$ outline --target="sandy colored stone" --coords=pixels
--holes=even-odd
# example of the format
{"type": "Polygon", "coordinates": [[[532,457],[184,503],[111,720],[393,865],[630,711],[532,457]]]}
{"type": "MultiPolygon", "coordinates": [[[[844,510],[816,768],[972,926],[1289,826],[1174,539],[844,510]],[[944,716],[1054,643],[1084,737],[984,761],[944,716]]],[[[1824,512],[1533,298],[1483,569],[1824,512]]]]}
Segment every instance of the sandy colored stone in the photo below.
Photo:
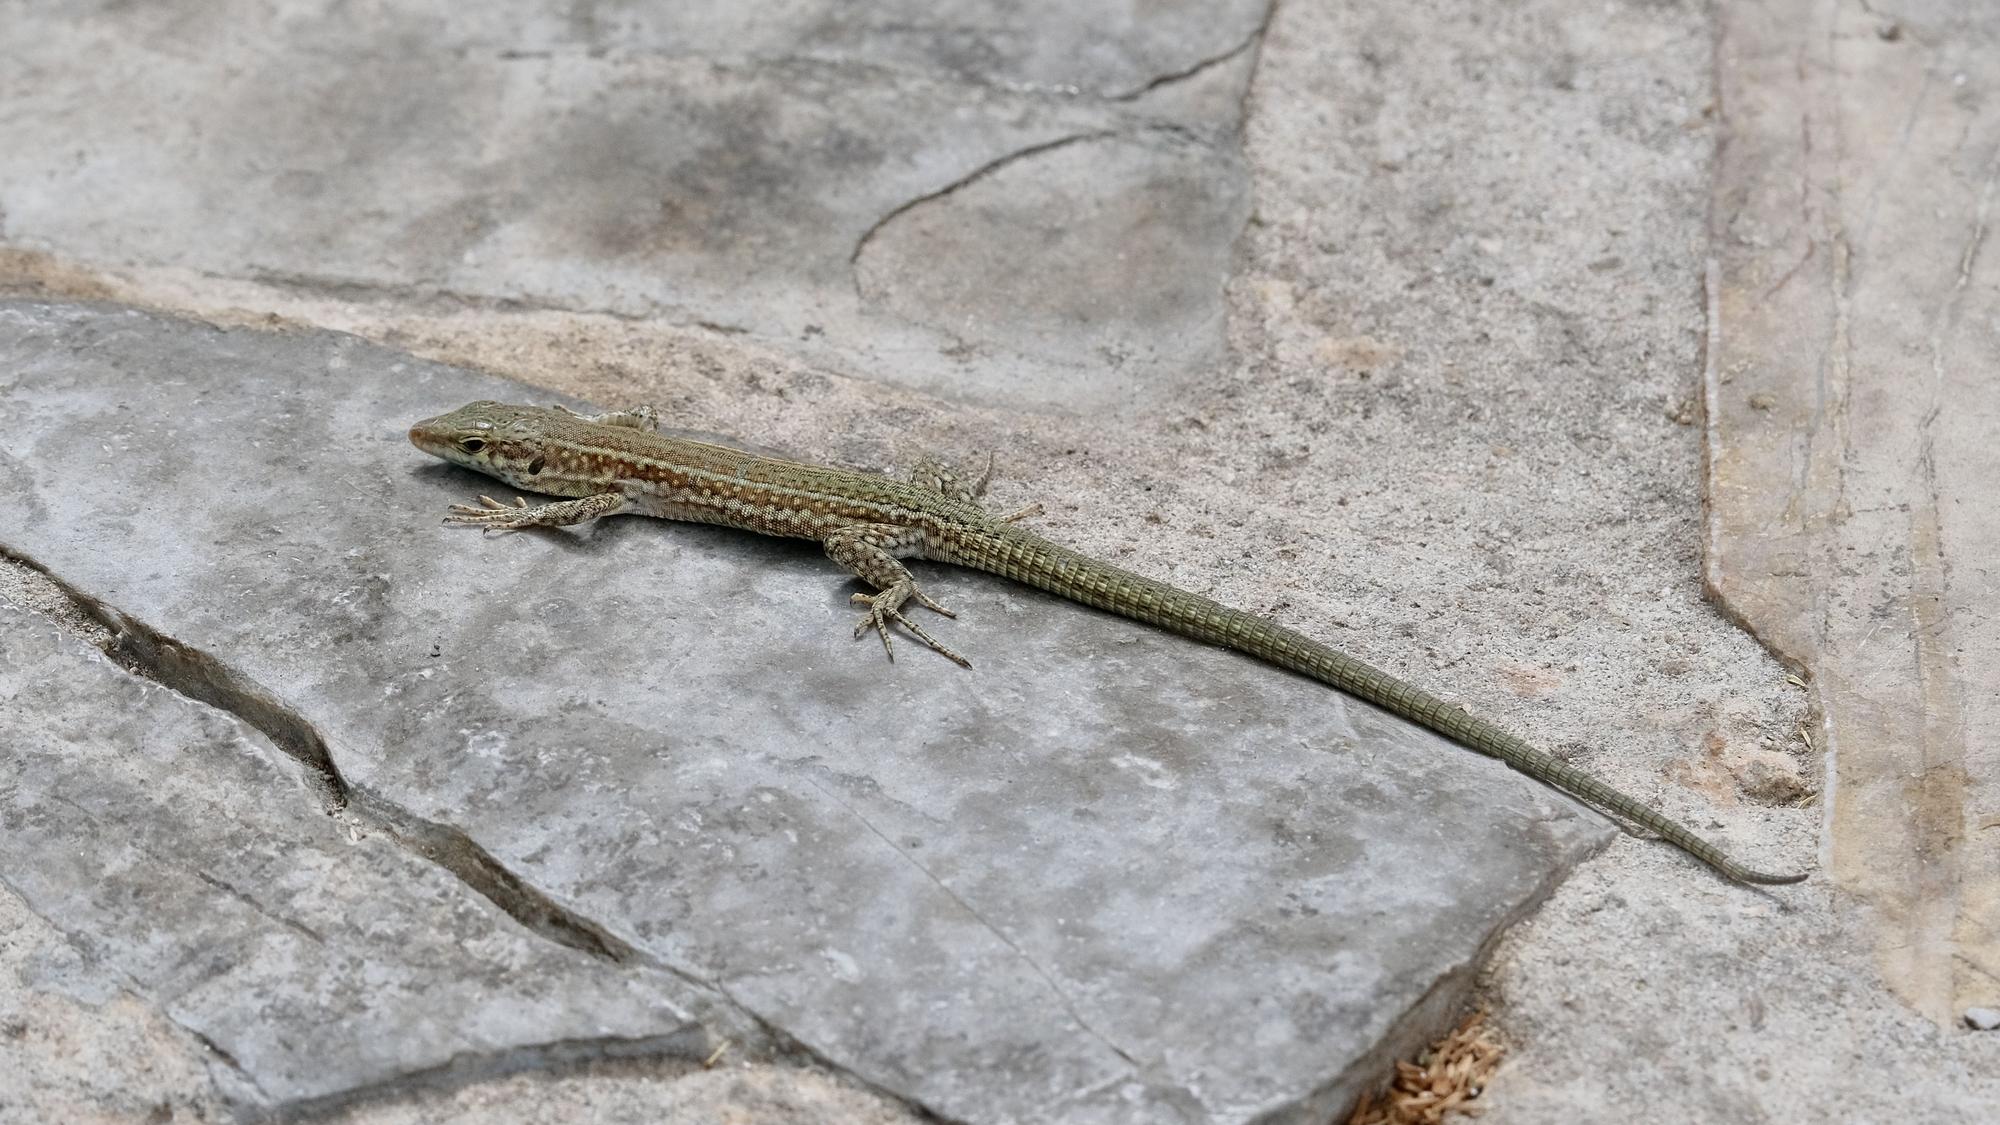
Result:
{"type": "Polygon", "coordinates": [[[1882,974],[1905,1001],[1941,1025],[2000,990],[2000,778],[2000,634],[1980,561],[2000,539],[2000,517],[1981,498],[2000,477],[1992,436],[2000,428],[1999,349],[1986,327],[2000,311],[1989,233],[2000,164],[2000,114],[1965,93],[2000,80],[2000,69],[1969,44],[2000,30],[1994,16],[1927,4],[1898,14],[1907,35],[1879,36],[1880,17],[1861,9],[1801,2],[1735,13],[1722,44],[1727,133],[1716,186],[1713,348],[1706,383],[1710,455],[1709,579],[1727,607],[1789,660],[1811,669],[1831,773],[1831,872],[1870,912],[1882,974]]]}

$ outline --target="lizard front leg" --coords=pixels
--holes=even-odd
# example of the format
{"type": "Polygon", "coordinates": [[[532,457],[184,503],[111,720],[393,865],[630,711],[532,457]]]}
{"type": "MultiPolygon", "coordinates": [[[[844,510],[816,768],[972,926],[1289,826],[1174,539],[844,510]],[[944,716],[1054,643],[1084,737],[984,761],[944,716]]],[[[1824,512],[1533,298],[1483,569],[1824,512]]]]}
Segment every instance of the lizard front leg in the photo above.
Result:
{"type": "Polygon", "coordinates": [[[520,497],[512,507],[484,495],[479,497],[484,506],[453,504],[443,522],[449,526],[479,527],[485,530],[513,531],[536,526],[570,526],[631,509],[631,500],[623,492],[606,492],[575,500],[551,502],[531,507],[520,497]]]}
{"type": "Polygon", "coordinates": [[[894,621],[932,649],[963,667],[970,667],[969,661],[939,642],[902,614],[901,607],[909,599],[945,616],[956,616],[918,590],[910,574],[897,555],[913,553],[921,546],[921,530],[890,524],[853,524],[828,533],[824,542],[826,555],[877,589],[876,595],[854,594],[852,600],[870,607],[854,631],[857,639],[872,625],[880,637],[890,660],[894,658],[888,624],[894,621]]]}

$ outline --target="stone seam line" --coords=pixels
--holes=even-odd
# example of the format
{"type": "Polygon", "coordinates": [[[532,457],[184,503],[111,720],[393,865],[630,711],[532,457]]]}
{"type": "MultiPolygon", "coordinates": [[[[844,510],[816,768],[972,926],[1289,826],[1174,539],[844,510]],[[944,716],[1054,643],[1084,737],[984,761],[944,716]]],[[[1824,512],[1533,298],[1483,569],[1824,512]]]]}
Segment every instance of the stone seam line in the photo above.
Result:
{"type": "MultiPolygon", "coordinates": [[[[82,637],[128,671],[238,718],[323,779],[318,796],[327,812],[386,835],[411,854],[435,864],[539,937],[617,965],[632,965],[663,972],[708,995],[710,1003],[694,1014],[704,1027],[753,1055],[815,1066],[863,1090],[900,1104],[925,1120],[946,1123],[957,1121],[831,1058],[737,999],[725,985],[663,962],[526,882],[459,830],[426,819],[364,788],[344,782],[316,730],[303,718],[212,655],[178,642],[64,581],[33,557],[0,543],[0,562],[21,566],[54,587],[79,613],[109,633],[104,644],[82,637]]],[[[335,1111],[357,1101],[391,1099],[416,1090],[460,1086],[552,1065],[630,1058],[699,1058],[706,1051],[685,1049],[685,1031],[641,1039],[568,1040],[465,1055],[424,1071],[264,1110],[258,1120],[285,1121],[335,1111]]],[[[253,1086],[257,1084],[224,1047],[175,1020],[253,1086]]],[[[1103,1038],[1071,1010],[1071,1016],[1086,1033],[1103,1038]]],[[[1138,1069],[1131,1056],[1106,1040],[1105,1044],[1138,1069]]]]}

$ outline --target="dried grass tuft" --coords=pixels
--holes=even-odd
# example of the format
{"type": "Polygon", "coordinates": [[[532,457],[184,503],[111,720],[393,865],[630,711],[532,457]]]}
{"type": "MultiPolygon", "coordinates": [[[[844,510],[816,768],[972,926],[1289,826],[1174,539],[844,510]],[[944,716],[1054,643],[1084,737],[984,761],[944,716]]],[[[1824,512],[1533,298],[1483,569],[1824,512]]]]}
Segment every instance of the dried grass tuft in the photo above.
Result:
{"type": "Polygon", "coordinates": [[[1504,1051],[1485,1025],[1485,1012],[1474,1011],[1461,1025],[1419,1056],[1415,1063],[1398,1061],[1394,1080],[1385,1094],[1365,1096],[1348,1119],[1346,1125],[1441,1125],[1450,1115],[1478,1116],[1483,1108],[1474,1102],[1486,1089],[1504,1051]]]}

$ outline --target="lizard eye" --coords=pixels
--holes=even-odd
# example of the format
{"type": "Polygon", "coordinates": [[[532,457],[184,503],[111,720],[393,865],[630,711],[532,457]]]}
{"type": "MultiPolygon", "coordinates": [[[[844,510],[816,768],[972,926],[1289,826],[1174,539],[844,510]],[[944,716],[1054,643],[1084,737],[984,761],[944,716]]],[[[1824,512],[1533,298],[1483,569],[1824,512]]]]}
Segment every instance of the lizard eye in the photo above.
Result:
{"type": "Polygon", "coordinates": [[[478,438],[466,438],[459,442],[460,448],[469,453],[477,453],[485,448],[485,440],[478,438]]]}

